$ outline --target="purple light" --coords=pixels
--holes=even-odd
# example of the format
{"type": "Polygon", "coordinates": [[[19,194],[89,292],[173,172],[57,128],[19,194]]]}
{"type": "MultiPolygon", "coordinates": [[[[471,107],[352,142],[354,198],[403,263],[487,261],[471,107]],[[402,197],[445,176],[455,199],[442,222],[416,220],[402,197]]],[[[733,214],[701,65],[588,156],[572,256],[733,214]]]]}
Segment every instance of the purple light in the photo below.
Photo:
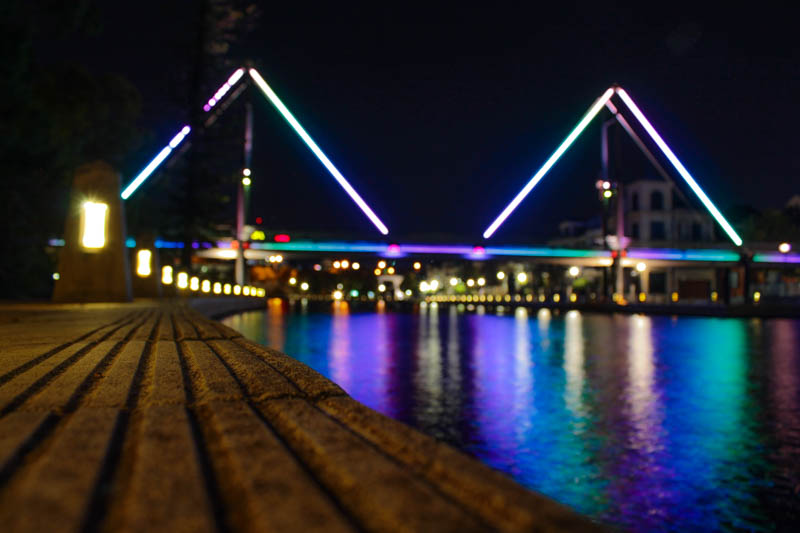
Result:
{"type": "Polygon", "coordinates": [[[725,262],[738,262],[741,256],[736,252],[726,250],[706,249],[689,249],[685,250],[671,249],[629,249],[627,257],[633,259],[667,260],[690,261],[725,262]]]}
{"type": "Polygon", "coordinates": [[[235,71],[221,87],[217,90],[212,98],[210,98],[203,108],[205,112],[210,111],[241,78],[244,74],[244,68],[240,68],[235,71]]]}
{"type": "Polygon", "coordinates": [[[764,263],[777,263],[800,264],[800,254],[778,253],[758,253],[753,255],[753,262],[764,263]]]}
{"type": "Polygon", "coordinates": [[[669,160],[681,176],[691,188],[734,243],[738,246],[742,246],[742,240],[736,232],[682,164],[662,138],[636,105],[631,98],[621,87],[617,87],[616,92],[669,160]]]}

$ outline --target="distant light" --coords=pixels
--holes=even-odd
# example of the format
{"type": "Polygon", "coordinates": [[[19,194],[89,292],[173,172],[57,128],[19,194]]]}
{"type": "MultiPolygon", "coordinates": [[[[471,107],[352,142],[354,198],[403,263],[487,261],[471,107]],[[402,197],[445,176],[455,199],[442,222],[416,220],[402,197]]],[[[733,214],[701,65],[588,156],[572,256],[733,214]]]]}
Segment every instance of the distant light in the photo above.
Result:
{"type": "Polygon", "coordinates": [[[792,248],[790,243],[784,242],[778,246],[779,253],[780,252],[785,254],[790,252],[792,248]]]}
{"type": "Polygon", "coordinates": [[[672,292],[671,295],[671,301],[674,302],[678,302],[679,298],[679,296],[678,292],[672,292]]]}
{"type": "Polygon", "coordinates": [[[302,282],[300,285],[301,290],[303,291],[307,291],[309,288],[309,284],[306,282],[302,282]]]}
{"type": "Polygon", "coordinates": [[[602,189],[607,190],[609,190],[611,187],[611,183],[608,181],[603,181],[602,184],[602,189]]]}
{"type": "Polygon", "coordinates": [[[335,179],[362,211],[378,229],[384,235],[388,234],[388,229],[328,158],[317,145],[257,71],[251,68],[249,72],[250,76],[275,107],[321,162],[335,179]]]}
{"type": "Polygon", "coordinates": [[[242,287],[238,284],[233,286],[233,294],[237,296],[241,294],[242,292],[242,287]]]}
{"type": "Polygon", "coordinates": [[[205,293],[207,293],[211,291],[211,284],[209,280],[203,280],[201,284],[201,291],[205,293]]]}
{"type": "Polygon", "coordinates": [[[713,302],[717,302],[718,300],[718,292],[716,291],[712,291],[711,294],[711,301],[713,302]]]}
{"type": "Polygon", "coordinates": [[[82,206],[82,218],[81,222],[82,230],[82,238],[81,240],[83,247],[90,249],[99,249],[105,246],[105,242],[106,222],[108,209],[108,205],[104,203],[85,201],[82,206]]]}
{"type": "Polygon", "coordinates": [[[256,230],[251,233],[250,238],[252,240],[262,241],[265,240],[266,236],[263,230],[256,230]]]}
{"type": "Polygon", "coordinates": [[[354,270],[359,270],[360,268],[360,263],[356,262],[354,262],[353,264],[352,262],[351,268],[354,270]]]}
{"type": "Polygon", "coordinates": [[[52,279],[57,281],[60,280],[60,273],[56,272],[52,274],[52,279]]]}
{"type": "Polygon", "coordinates": [[[636,264],[636,270],[639,272],[644,272],[646,269],[647,268],[645,263],[644,262],[640,262],[636,264]]]}
{"type": "Polygon", "coordinates": [[[754,303],[758,303],[759,302],[761,298],[761,294],[759,291],[755,291],[753,294],[753,301],[754,303]]]}
{"type": "Polygon", "coordinates": [[[519,283],[526,283],[527,281],[527,274],[523,272],[519,272],[521,273],[518,273],[516,278],[519,283]]]}
{"type": "Polygon", "coordinates": [[[333,292],[333,298],[336,300],[341,300],[343,296],[343,294],[341,290],[337,290],[333,292]]]}
{"type": "Polygon", "coordinates": [[[369,299],[374,299],[375,295],[376,294],[372,291],[368,291],[367,295],[369,299]]]}
{"type": "Polygon", "coordinates": [[[571,266],[568,271],[568,274],[572,277],[576,277],[580,274],[580,270],[578,266],[571,266]]]}
{"type": "Polygon", "coordinates": [[[611,198],[613,194],[612,191],[608,190],[605,190],[603,193],[603,197],[607,199],[611,198]]]}
{"type": "Polygon", "coordinates": [[[314,271],[320,271],[322,270],[322,266],[319,264],[315,264],[313,267],[314,271]]]}
{"type": "Polygon", "coordinates": [[[276,255],[275,260],[275,262],[279,263],[283,262],[283,256],[279,254],[280,255],[276,255]]]}
{"type": "Polygon", "coordinates": [[[251,176],[251,170],[248,168],[244,168],[242,172],[243,176],[247,177],[251,176]]]}
{"type": "Polygon", "coordinates": [[[382,272],[380,268],[377,268],[373,271],[376,276],[382,275],[381,274],[382,272]]]}
{"type": "Polygon", "coordinates": [[[190,126],[186,125],[174,136],[167,146],[162,149],[159,153],[133,180],[121,193],[121,198],[126,201],[170,154],[185,138],[191,131],[190,126]]]}
{"type": "Polygon", "coordinates": [[[473,287],[475,284],[475,280],[470,278],[471,279],[468,279],[466,283],[468,287],[473,287]]]}
{"type": "Polygon", "coordinates": [[[168,265],[162,267],[161,278],[162,284],[169,285],[173,283],[173,267],[168,265]]]}
{"type": "MultiPolygon", "coordinates": [[[[257,296],[259,297],[263,297],[267,294],[266,293],[265,289],[261,288],[258,288],[260,289],[257,289],[257,296]]],[[[279,298],[278,300],[280,300],[279,298]]]]}
{"type": "Polygon", "coordinates": [[[359,295],[359,291],[355,289],[352,289],[350,292],[350,296],[353,298],[357,298],[359,295]]]}
{"type": "Polygon", "coordinates": [[[642,302],[646,302],[646,293],[644,292],[640,292],[638,296],[639,301],[642,302]]]}
{"type": "Polygon", "coordinates": [[[387,272],[387,274],[391,275],[395,274],[395,268],[393,267],[388,267],[387,272]]]}
{"type": "Polygon", "coordinates": [[[386,262],[382,260],[380,261],[379,261],[377,266],[378,266],[379,269],[383,269],[386,268],[386,262]]]}
{"type": "Polygon", "coordinates": [[[574,293],[570,293],[570,298],[569,296],[570,302],[574,302],[573,303],[577,301],[577,294],[573,292],[574,293]]]}
{"type": "Polygon", "coordinates": [[[139,277],[145,278],[150,276],[152,272],[151,264],[152,260],[152,252],[147,249],[140,249],[137,253],[137,267],[136,272],[139,277]]]}
{"type": "Polygon", "coordinates": [[[496,276],[498,280],[502,280],[505,279],[505,274],[503,271],[499,271],[496,276]]]}
{"type": "Polygon", "coordinates": [[[603,107],[613,94],[613,88],[609,88],[592,106],[572,131],[545,163],[533,176],[523,188],[486,230],[483,234],[484,239],[488,239],[498,228],[538,183],[581,133],[589,123],[603,107]]]}
{"type": "Polygon", "coordinates": [[[338,269],[341,267],[341,262],[337,260],[333,262],[333,268],[338,269]]]}
{"type": "Polygon", "coordinates": [[[242,182],[243,185],[246,186],[250,186],[251,184],[251,178],[247,177],[243,177],[242,182]]]}
{"type": "Polygon", "coordinates": [[[340,290],[344,288],[344,285],[342,283],[338,283],[337,285],[337,289],[341,289],[340,290]]]}
{"type": "Polygon", "coordinates": [[[231,284],[227,283],[226,282],[223,286],[223,293],[226,295],[230,295],[232,291],[232,289],[231,284]]]}
{"type": "Polygon", "coordinates": [[[296,285],[297,281],[298,280],[294,277],[290,277],[288,281],[290,285],[296,285]]]}
{"type": "Polygon", "coordinates": [[[742,245],[742,240],[733,228],[724,217],[678,159],[627,93],[621,87],[617,87],[616,92],[669,160],[681,176],[695,193],[734,243],[737,247],[742,245]]]}
{"type": "Polygon", "coordinates": [[[432,291],[434,291],[438,290],[439,286],[439,281],[434,279],[429,284],[432,291]]]}
{"type": "Polygon", "coordinates": [[[191,277],[189,281],[189,287],[191,291],[195,291],[199,290],[199,278],[197,277],[191,277]]]}
{"type": "Polygon", "coordinates": [[[557,303],[560,302],[560,295],[559,293],[555,293],[553,296],[553,302],[557,303]]]}
{"type": "Polygon", "coordinates": [[[256,224],[260,224],[259,225],[263,223],[263,218],[259,216],[254,220],[256,220],[256,224]]]}
{"type": "Polygon", "coordinates": [[[454,278],[450,278],[449,282],[451,286],[454,286],[458,285],[458,281],[459,281],[457,278],[453,277],[454,278]]]}
{"type": "Polygon", "coordinates": [[[275,242],[286,243],[290,242],[291,238],[288,234],[277,234],[273,237],[275,242]]]}
{"type": "Polygon", "coordinates": [[[342,270],[343,269],[348,269],[350,265],[349,261],[345,259],[340,262],[342,270]]]}
{"type": "Polygon", "coordinates": [[[249,296],[250,294],[250,287],[248,286],[244,286],[242,289],[242,294],[245,296],[249,296]]]}
{"type": "Polygon", "coordinates": [[[546,299],[544,294],[540,294],[538,298],[539,302],[545,302],[545,298],[546,299]]]}
{"type": "Polygon", "coordinates": [[[177,287],[180,289],[187,289],[189,285],[189,281],[188,274],[185,272],[180,272],[177,276],[177,287]]]}
{"type": "Polygon", "coordinates": [[[386,288],[385,284],[379,284],[378,287],[378,291],[381,292],[385,292],[386,288]]]}
{"type": "Polygon", "coordinates": [[[422,281],[419,285],[419,288],[420,292],[427,292],[430,290],[430,286],[429,285],[426,281],[422,281]]]}
{"type": "Polygon", "coordinates": [[[411,296],[412,295],[412,291],[410,289],[406,289],[405,291],[405,295],[407,296],[411,296]]]}
{"type": "Polygon", "coordinates": [[[213,289],[212,289],[214,294],[221,294],[222,290],[222,284],[219,282],[215,282],[213,285],[213,289]]]}
{"type": "Polygon", "coordinates": [[[477,283],[479,286],[483,286],[486,284],[486,280],[484,277],[480,277],[479,279],[478,277],[477,283]]]}
{"type": "Polygon", "coordinates": [[[413,265],[413,269],[416,270],[420,270],[421,268],[421,263],[419,262],[414,262],[413,265]]]}

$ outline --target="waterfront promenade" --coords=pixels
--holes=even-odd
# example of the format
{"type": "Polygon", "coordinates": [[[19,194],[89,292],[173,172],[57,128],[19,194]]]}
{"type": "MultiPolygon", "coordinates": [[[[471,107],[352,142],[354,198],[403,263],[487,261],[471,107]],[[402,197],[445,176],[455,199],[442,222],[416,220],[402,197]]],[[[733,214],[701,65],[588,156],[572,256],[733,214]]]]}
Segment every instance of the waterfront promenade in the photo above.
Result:
{"type": "Polygon", "coordinates": [[[4,531],[487,531],[593,531],[599,527],[566,508],[525,488],[456,450],[361,405],[328,379],[288,356],[245,340],[239,333],[207,317],[238,306],[236,299],[195,303],[196,310],[181,302],[139,302],[131,304],[0,305],[0,520],[4,531]]]}

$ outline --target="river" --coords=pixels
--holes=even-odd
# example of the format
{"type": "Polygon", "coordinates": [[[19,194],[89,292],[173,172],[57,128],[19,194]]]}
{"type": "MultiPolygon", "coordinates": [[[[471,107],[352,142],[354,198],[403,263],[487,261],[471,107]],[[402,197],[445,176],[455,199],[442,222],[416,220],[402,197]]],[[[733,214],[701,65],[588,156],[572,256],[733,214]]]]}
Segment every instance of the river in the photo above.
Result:
{"type": "Polygon", "coordinates": [[[328,311],[271,302],[267,309],[228,317],[224,322],[254,341],[284,351],[335,381],[356,399],[374,409],[462,449],[527,486],[606,523],[636,530],[783,530],[800,523],[800,321],[597,314],[505,308],[505,312],[468,311],[451,306],[425,306],[408,313],[384,312],[381,308],[351,310],[346,303],[335,303],[328,311]]]}

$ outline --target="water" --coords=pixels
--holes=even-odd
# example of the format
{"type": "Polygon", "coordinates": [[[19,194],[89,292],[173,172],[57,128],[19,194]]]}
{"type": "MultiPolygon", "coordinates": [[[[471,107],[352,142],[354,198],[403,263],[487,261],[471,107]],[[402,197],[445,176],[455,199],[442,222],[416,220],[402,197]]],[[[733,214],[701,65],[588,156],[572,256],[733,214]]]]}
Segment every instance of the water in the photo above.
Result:
{"type": "Polygon", "coordinates": [[[273,307],[228,318],[225,322],[255,341],[285,351],[335,381],[360,402],[448,442],[514,477],[517,481],[604,522],[636,530],[753,530],[757,531],[794,530],[800,523],[800,320],[683,318],[567,313],[563,315],[509,308],[506,315],[458,312],[454,307],[428,308],[415,313],[350,312],[345,304],[338,304],[331,313],[273,307]]]}

